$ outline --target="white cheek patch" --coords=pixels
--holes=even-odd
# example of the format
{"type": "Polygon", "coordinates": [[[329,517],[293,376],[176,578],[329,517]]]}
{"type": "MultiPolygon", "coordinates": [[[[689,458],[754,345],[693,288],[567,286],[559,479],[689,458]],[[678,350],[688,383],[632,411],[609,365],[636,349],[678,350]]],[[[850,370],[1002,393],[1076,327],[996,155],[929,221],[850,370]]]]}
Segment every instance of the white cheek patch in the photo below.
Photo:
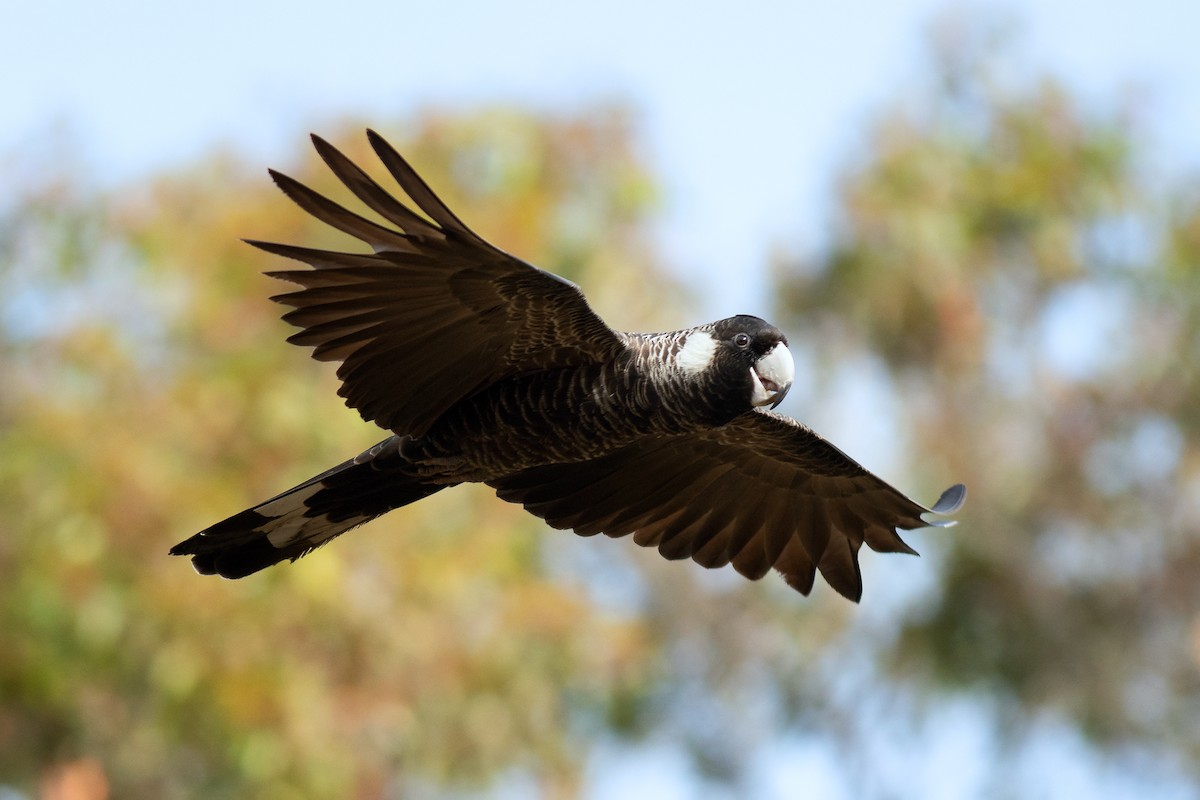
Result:
{"type": "Polygon", "coordinates": [[[717,345],[712,335],[705,331],[697,331],[690,334],[676,357],[676,362],[679,368],[690,373],[700,373],[706,370],[713,358],[717,345]]]}

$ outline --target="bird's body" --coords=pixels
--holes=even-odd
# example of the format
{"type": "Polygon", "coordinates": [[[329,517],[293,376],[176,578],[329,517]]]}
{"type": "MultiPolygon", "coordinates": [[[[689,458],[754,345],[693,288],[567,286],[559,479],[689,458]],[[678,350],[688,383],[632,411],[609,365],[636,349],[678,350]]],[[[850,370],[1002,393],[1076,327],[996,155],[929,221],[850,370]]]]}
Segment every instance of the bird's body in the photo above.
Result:
{"type": "MultiPolygon", "coordinates": [[[[313,347],[316,359],[337,361],[347,403],[394,435],[356,457],[270,500],[216,524],[174,547],[172,554],[190,554],[199,572],[238,578],[288,558],[293,560],[359,524],[460,482],[483,482],[557,527],[588,534],[627,535],[673,559],[690,557],[707,567],[729,564],[755,579],[774,567],[796,588],[807,594],[818,569],[837,590],[856,601],[862,590],[856,552],[864,542],[876,550],[911,552],[895,531],[933,524],[921,516],[931,510],[912,502],[799,423],[765,410],[781,401],[795,375],[784,334],[758,317],[741,316],[663,335],[614,332],[594,314],[575,285],[493,248],[464,226],[384,140],[369,132],[376,153],[428,219],[400,204],[333,147],[314,137],[320,155],[358,198],[400,229],[387,228],[357,216],[285,176],[272,173],[282,189],[306,211],[373,246],[372,254],[339,253],[254,241],[261,249],[305,262],[313,268],[270,273],[303,288],[274,298],[294,308],[283,318],[303,329],[289,340],[313,347]]],[[[963,489],[950,488],[932,510],[946,514],[962,502],[963,489]]]]}
{"type": "MultiPolygon", "coordinates": [[[[438,482],[491,482],[532,467],[594,459],[651,437],[684,435],[722,426],[745,411],[745,386],[700,384],[685,358],[696,350],[687,348],[689,338],[711,338],[709,333],[701,329],[663,334],[622,334],[626,349],[617,359],[600,364],[537,372],[495,384],[451,406],[419,439],[406,442],[405,453],[426,478],[438,482]]],[[[760,329],[767,324],[747,316],[741,326],[760,329]]]]}

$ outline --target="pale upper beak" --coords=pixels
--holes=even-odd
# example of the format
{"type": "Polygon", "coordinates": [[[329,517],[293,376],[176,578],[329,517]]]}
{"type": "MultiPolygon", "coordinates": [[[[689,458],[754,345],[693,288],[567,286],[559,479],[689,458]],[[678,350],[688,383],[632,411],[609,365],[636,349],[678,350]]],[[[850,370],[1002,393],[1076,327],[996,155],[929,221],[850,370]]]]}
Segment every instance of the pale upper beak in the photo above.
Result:
{"type": "Polygon", "coordinates": [[[772,409],[781,403],[793,383],[795,375],[794,360],[786,345],[780,342],[769,352],[758,360],[752,368],[753,389],[751,402],[754,407],[770,406],[772,409]]]}

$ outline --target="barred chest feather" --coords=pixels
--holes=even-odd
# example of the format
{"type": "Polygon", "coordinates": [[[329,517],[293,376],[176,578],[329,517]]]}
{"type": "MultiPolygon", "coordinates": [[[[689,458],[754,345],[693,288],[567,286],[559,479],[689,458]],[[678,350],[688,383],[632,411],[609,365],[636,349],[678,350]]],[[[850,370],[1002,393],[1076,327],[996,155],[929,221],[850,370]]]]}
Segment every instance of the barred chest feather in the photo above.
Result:
{"type": "Polygon", "coordinates": [[[719,425],[746,408],[731,412],[719,411],[704,397],[707,385],[696,368],[681,367],[677,362],[679,352],[685,353],[685,364],[698,364],[702,347],[681,350],[681,343],[664,340],[647,342],[643,348],[631,348],[629,356],[610,364],[555,371],[502,382],[454,406],[422,437],[406,448],[406,454],[420,464],[424,477],[437,474],[453,480],[484,480],[541,464],[581,461],[605,455],[647,436],[671,436],[719,425]]]}

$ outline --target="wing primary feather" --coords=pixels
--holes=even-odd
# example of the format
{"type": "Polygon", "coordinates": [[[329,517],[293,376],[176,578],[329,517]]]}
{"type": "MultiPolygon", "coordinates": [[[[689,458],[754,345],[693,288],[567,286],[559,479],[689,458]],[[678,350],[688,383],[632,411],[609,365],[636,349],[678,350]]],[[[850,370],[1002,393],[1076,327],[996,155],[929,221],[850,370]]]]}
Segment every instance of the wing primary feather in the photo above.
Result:
{"type": "Polygon", "coordinates": [[[918,552],[906,543],[895,530],[888,529],[878,525],[869,525],[864,530],[865,541],[872,550],[883,553],[895,553],[919,556],[918,552]]]}
{"type": "Polygon", "coordinates": [[[775,565],[780,559],[789,542],[793,537],[793,522],[788,512],[789,508],[786,495],[778,491],[772,491],[765,496],[760,503],[761,519],[759,523],[764,537],[764,547],[768,561],[775,565]]]}
{"type": "Polygon", "coordinates": [[[759,580],[769,572],[773,564],[768,558],[764,540],[757,530],[751,530],[748,537],[745,529],[736,529],[731,532],[731,539],[734,543],[741,538],[742,544],[730,561],[738,573],[751,580],[759,580]]]}
{"type": "Polygon", "coordinates": [[[704,567],[710,569],[724,566],[729,563],[729,545],[730,531],[728,527],[721,530],[704,545],[695,549],[692,556],[692,560],[704,567]]]}
{"type": "Polygon", "coordinates": [[[781,520],[773,519],[771,502],[775,499],[776,492],[767,490],[762,498],[756,501],[737,518],[737,527],[731,534],[731,541],[744,543],[734,559],[734,567],[745,576],[753,572],[753,579],[757,580],[767,573],[778,559],[781,551],[786,542],[776,544],[771,540],[770,531],[781,527],[781,520]],[[738,567],[740,557],[742,566],[738,567]]]}
{"type": "Polygon", "coordinates": [[[342,326],[336,321],[324,326],[304,329],[288,337],[288,342],[302,346],[311,346],[315,348],[312,355],[318,360],[328,360],[321,357],[332,350],[340,349],[345,345],[355,344],[355,349],[366,341],[374,338],[388,327],[387,321],[374,320],[359,326],[352,324],[342,326]]]}
{"type": "Polygon", "coordinates": [[[809,558],[798,538],[792,537],[785,547],[775,565],[776,570],[780,572],[789,586],[795,590],[806,596],[810,594],[815,581],[816,567],[809,558]]]}
{"type": "Polygon", "coordinates": [[[864,530],[867,525],[852,508],[848,498],[838,498],[837,501],[826,501],[825,505],[833,527],[849,539],[855,549],[860,548],[864,542],[864,530]]]}
{"type": "Polygon", "coordinates": [[[243,239],[245,243],[269,253],[305,263],[319,270],[340,270],[351,267],[381,270],[389,268],[390,264],[373,254],[339,252],[249,239],[243,239]]]}
{"type": "MultiPolygon", "coordinates": [[[[317,269],[275,270],[264,272],[265,276],[304,287],[304,290],[328,287],[345,287],[354,285],[365,286],[374,286],[379,280],[377,274],[382,268],[376,266],[360,268],[317,269]]],[[[270,298],[276,302],[286,302],[280,299],[270,298]]],[[[277,297],[287,297],[288,292],[277,297]]]]}
{"type": "Polygon", "coordinates": [[[365,298],[371,298],[371,302],[380,305],[397,302],[403,299],[403,293],[385,293],[377,290],[376,284],[372,282],[353,282],[307,288],[277,294],[270,297],[272,301],[299,309],[307,309],[330,306],[335,303],[354,301],[363,304],[365,298]]]}
{"type": "Polygon", "coordinates": [[[634,530],[632,540],[640,546],[650,548],[658,548],[662,542],[665,535],[671,531],[676,521],[681,515],[686,514],[688,510],[684,508],[675,511],[664,516],[660,516],[653,520],[637,526],[630,526],[634,530]]]}
{"type": "Polygon", "coordinates": [[[801,507],[797,527],[797,535],[813,563],[819,565],[828,547],[831,537],[830,529],[831,525],[822,500],[816,497],[811,497],[800,503],[801,507]]]}
{"type": "Polygon", "coordinates": [[[722,470],[718,468],[710,470],[698,476],[678,475],[673,481],[665,482],[652,493],[637,501],[628,503],[610,518],[604,532],[610,536],[622,536],[632,532],[637,532],[646,527],[660,527],[661,531],[655,537],[656,543],[672,532],[672,526],[684,521],[690,524],[706,509],[702,506],[686,505],[678,511],[667,499],[676,497],[683,488],[692,489],[691,497],[701,497],[705,489],[719,478],[722,470]]]}
{"type": "Polygon", "coordinates": [[[755,581],[767,572],[772,564],[767,561],[765,547],[761,539],[757,538],[758,528],[743,526],[734,518],[725,524],[711,524],[706,520],[704,528],[697,532],[692,558],[704,566],[721,566],[731,563],[740,574],[755,581]]]}
{"type": "Polygon", "coordinates": [[[382,162],[408,196],[433,220],[447,230],[451,230],[474,243],[489,250],[494,249],[465,225],[440,199],[408,163],[386,140],[373,130],[368,130],[367,135],[371,145],[382,162]]]}
{"type": "Polygon", "coordinates": [[[609,501],[627,492],[630,478],[623,474],[624,459],[610,457],[587,463],[578,471],[567,472],[557,480],[544,481],[526,491],[521,500],[527,509],[556,527],[570,527],[580,535],[589,536],[603,532],[612,535],[623,535],[630,531],[620,531],[613,523],[617,514],[612,512],[596,514],[598,509],[613,507],[609,501]]]}
{"type": "Polygon", "coordinates": [[[368,206],[385,218],[404,229],[407,233],[427,238],[444,239],[443,231],[418,215],[383,189],[368,175],[335,147],[316,134],[310,134],[317,152],[333,172],[354,194],[368,206]]]}
{"type": "Polygon", "coordinates": [[[275,170],[269,170],[270,175],[282,191],[300,207],[321,221],[370,245],[377,251],[396,250],[403,252],[418,252],[415,245],[406,239],[404,235],[359,216],[294,179],[275,170]]]}
{"type": "Polygon", "coordinates": [[[857,554],[857,548],[852,540],[836,531],[829,536],[829,543],[817,566],[825,580],[840,594],[856,603],[860,601],[862,592],[862,576],[857,554]]]}
{"type": "Polygon", "coordinates": [[[631,503],[613,518],[613,525],[632,530],[643,525],[650,524],[664,515],[668,509],[663,502],[668,498],[673,497],[686,487],[692,488],[691,496],[698,496],[730,470],[731,466],[717,463],[697,475],[680,472],[660,482],[652,492],[642,497],[641,502],[631,503]]]}
{"type": "Polygon", "coordinates": [[[732,509],[719,507],[709,509],[693,506],[685,510],[685,515],[671,520],[670,525],[664,527],[664,535],[659,537],[658,550],[663,557],[673,561],[689,558],[709,541],[733,524],[732,509]]]}
{"type": "Polygon", "coordinates": [[[323,339],[333,335],[363,328],[370,324],[392,321],[394,315],[389,309],[366,305],[360,297],[344,301],[334,301],[318,305],[298,307],[282,315],[281,319],[291,325],[307,329],[307,333],[323,339]]]}

